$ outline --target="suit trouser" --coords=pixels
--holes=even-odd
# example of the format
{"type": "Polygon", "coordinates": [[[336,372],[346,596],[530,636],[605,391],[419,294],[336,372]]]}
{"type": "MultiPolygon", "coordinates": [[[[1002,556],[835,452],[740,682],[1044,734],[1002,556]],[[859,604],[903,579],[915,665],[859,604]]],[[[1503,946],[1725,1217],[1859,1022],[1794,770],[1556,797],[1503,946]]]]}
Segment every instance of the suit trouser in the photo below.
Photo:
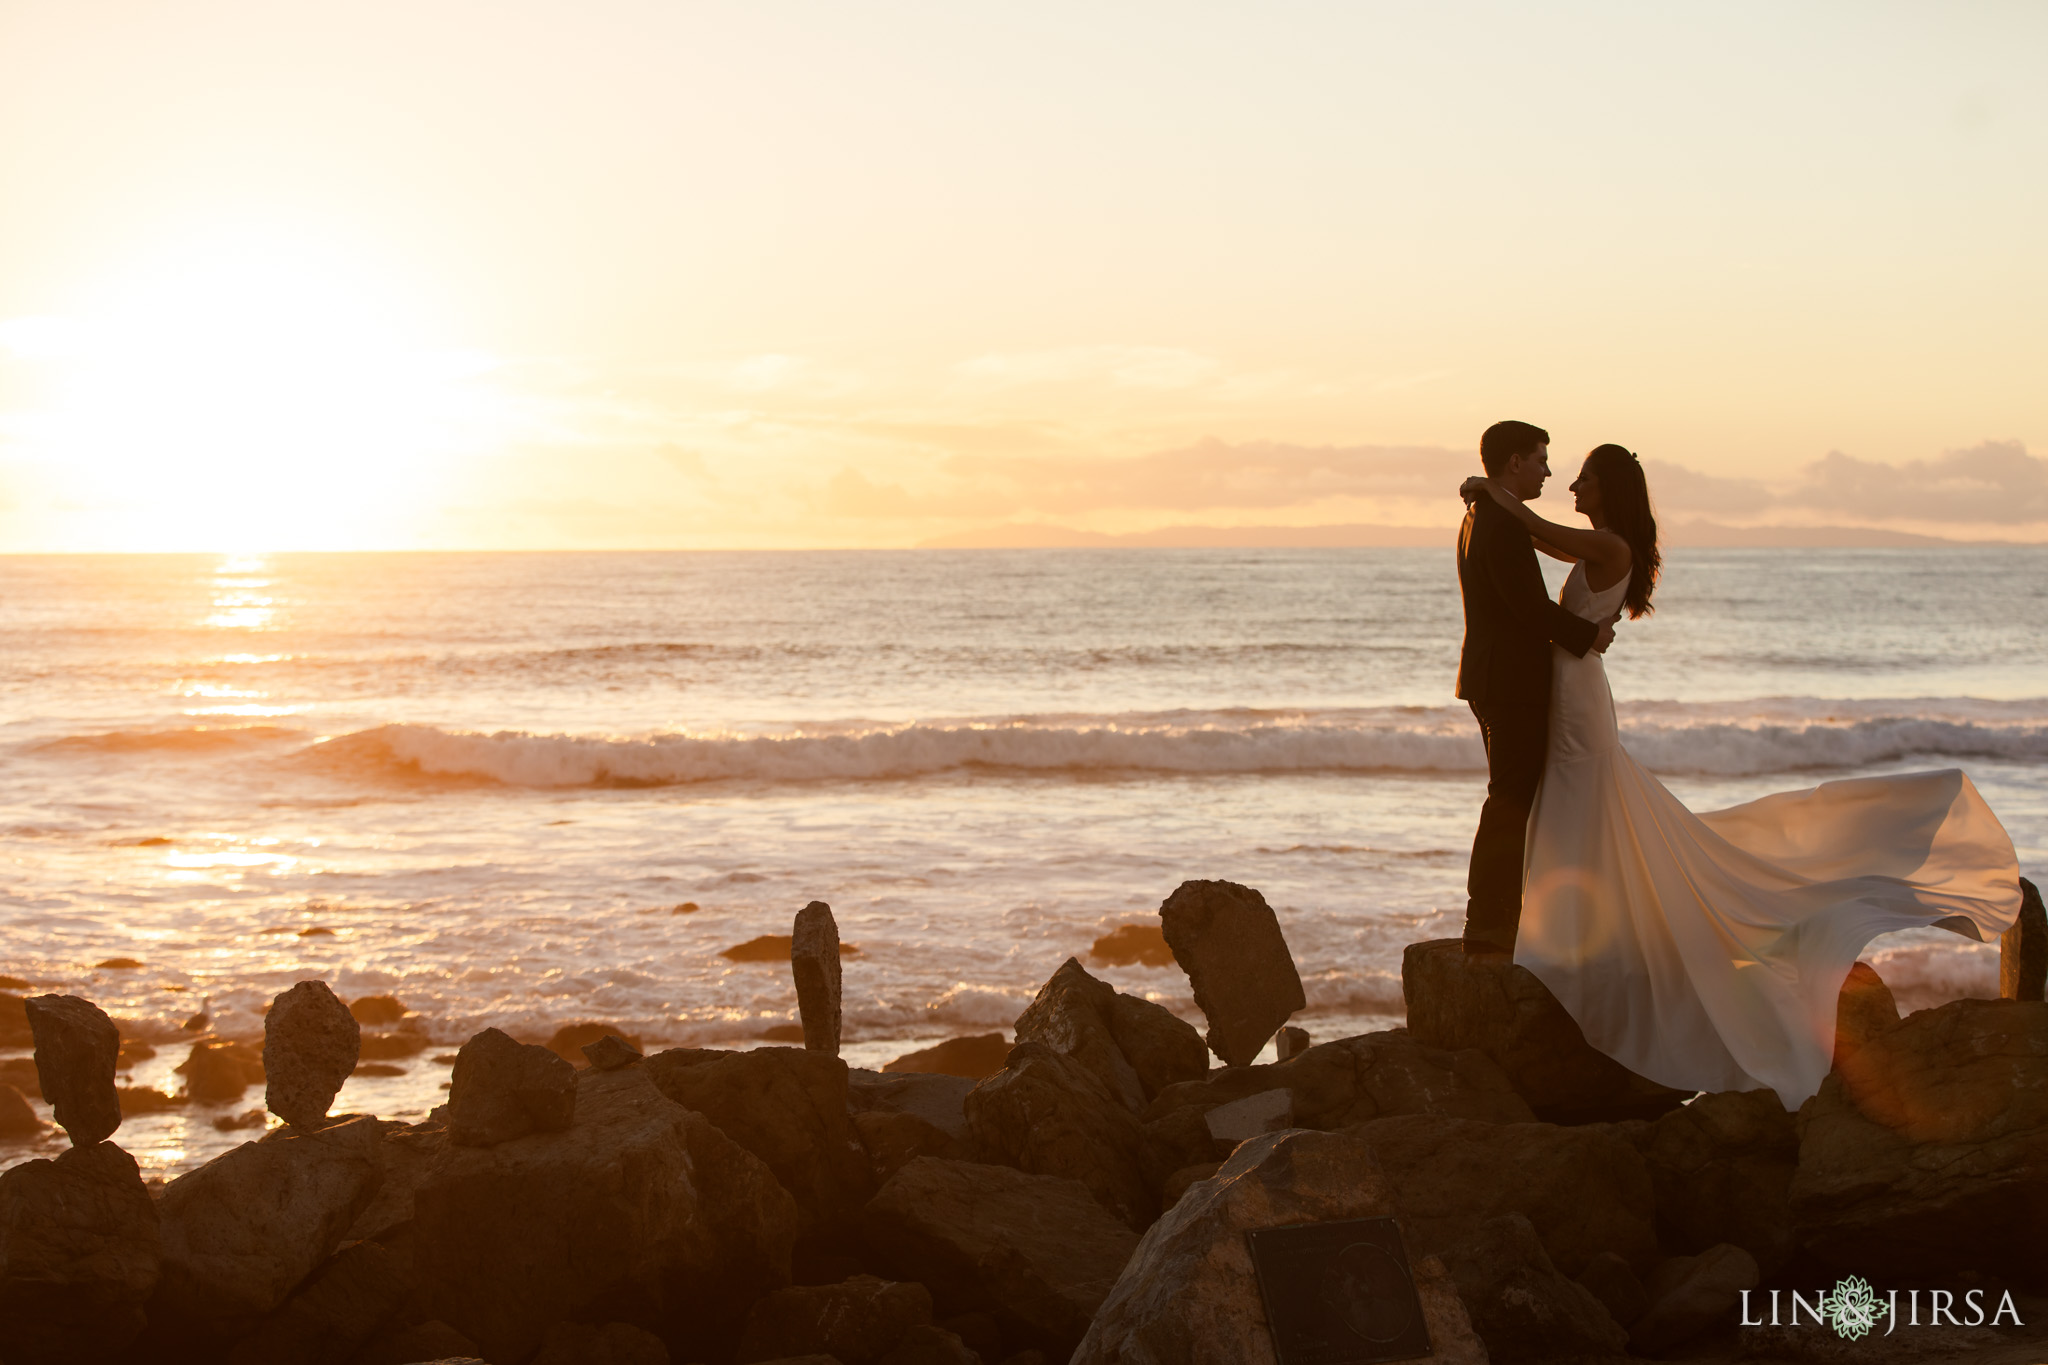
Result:
{"type": "Polygon", "coordinates": [[[1518,697],[1513,705],[1470,703],[1481,729],[1488,760],[1489,782],[1468,867],[1468,904],[1464,937],[1508,951],[1514,947],[1520,917],[1527,828],[1533,802],[1542,776],[1548,740],[1548,707],[1518,697]]]}

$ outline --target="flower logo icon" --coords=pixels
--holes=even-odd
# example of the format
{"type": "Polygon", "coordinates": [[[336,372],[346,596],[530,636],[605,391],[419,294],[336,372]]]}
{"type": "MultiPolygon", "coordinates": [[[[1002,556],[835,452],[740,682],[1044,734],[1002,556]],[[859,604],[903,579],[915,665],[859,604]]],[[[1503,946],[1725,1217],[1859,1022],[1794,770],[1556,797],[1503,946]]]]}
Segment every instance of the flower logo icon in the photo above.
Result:
{"type": "Polygon", "coordinates": [[[1851,1276],[1840,1280],[1823,1302],[1829,1324],[1838,1336],[1853,1340],[1859,1339],[1874,1327],[1880,1313],[1880,1303],[1873,1288],[1860,1277],[1851,1276]]]}

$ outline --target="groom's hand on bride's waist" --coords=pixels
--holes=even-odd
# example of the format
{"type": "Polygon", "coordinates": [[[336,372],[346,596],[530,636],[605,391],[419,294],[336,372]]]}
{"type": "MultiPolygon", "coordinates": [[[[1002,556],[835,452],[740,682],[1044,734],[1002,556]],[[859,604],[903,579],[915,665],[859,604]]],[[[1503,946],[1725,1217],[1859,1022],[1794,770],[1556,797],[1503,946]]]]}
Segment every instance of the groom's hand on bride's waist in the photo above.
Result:
{"type": "Polygon", "coordinates": [[[1615,638],[1615,627],[1621,614],[1617,612],[1600,623],[1591,648],[1593,652],[1604,654],[1615,638]]]}

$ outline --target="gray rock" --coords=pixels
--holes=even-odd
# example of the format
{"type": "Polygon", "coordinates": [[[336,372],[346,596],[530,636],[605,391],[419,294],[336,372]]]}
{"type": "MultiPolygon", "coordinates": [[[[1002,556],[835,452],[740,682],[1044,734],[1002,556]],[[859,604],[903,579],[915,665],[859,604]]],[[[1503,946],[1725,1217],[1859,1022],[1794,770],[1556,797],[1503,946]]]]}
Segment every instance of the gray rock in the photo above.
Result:
{"type": "Polygon", "coordinates": [[[103,1141],[118,1129],[122,1118],[114,1079],[120,1044],[119,1031],[107,1015],[89,1002],[73,996],[44,995],[27,998],[23,1003],[35,1046],[36,1067],[43,1098],[54,1107],[56,1122],[65,1129],[75,1146],[86,1147],[103,1141]]]}
{"type": "Polygon", "coordinates": [[[2048,919],[2039,890],[2030,880],[2021,877],[2022,907],[2015,924],[2001,937],[2000,976],[2000,998],[2025,1001],[2042,1001],[2048,981],[2048,919]]]}
{"type": "Polygon", "coordinates": [[[541,1045],[522,1045],[493,1027],[474,1035],[459,1051],[453,1069],[448,1106],[448,1124],[451,1140],[463,1146],[490,1146],[536,1132],[565,1132],[573,1121],[577,1092],[576,1072],[571,1063],[541,1045]]]}
{"type": "Polygon", "coordinates": [[[933,1306],[931,1291],[916,1282],[888,1281],[872,1275],[858,1275],[838,1284],[795,1286],[771,1292],[755,1303],[748,1314],[736,1359],[742,1364],[809,1354],[828,1354],[849,1365],[875,1365],[914,1327],[931,1323],[933,1306]]]}
{"type": "Polygon", "coordinates": [[[1163,935],[1191,981],[1196,1002],[1210,1024],[1206,1043],[1228,1065],[1248,1065],[1292,1014],[1305,1007],[1306,1000],[1296,968],[1274,914],[1259,891],[1226,881],[1185,881],[1160,907],[1163,935]]]}
{"type": "Polygon", "coordinates": [[[476,1342],[489,1360],[523,1360],[536,1351],[555,1323],[589,1315],[676,1323],[683,1359],[729,1359],[746,1306],[766,1291],[788,1283],[798,1210],[769,1169],[706,1119],[665,1098],[644,1065],[583,1076],[572,1128],[563,1132],[537,1132],[489,1147],[451,1146],[435,1158],[415,1197],[414,1257],[426,1310],[476,1342]]]}
{"type": "Polygon", "coordinates": [[[0,1352],[11,1365],[90,1365],[115,1359],[144,1327],[146,1304],[160,1276],[160,1238],[157,1213],[131,1156],[109,1142],[71,1148],[53,1160],[32,1160],[0,1173],[0,1324],[0,1352]]]}
{"type": "Polygon", "coordinates": [[[1148,1225],[1157,1212],[1157,1189],[1164,1172],[1155,1168],[1154,1152],[1137,1117],[1084,1064],[1035,1041],[1017,1044],[1003,1070],[977,1084],[964,1105],[975,1145],[988,1157],[1027,1172],[1081,1180],[1102,1203],[1138,1231],[1148,1225]]]}
{"type": "Polygon", "coordinates": [[[1228,1148],[1250,1138],[1295,1126],[1291,1092],[1283,1088],[1264,1091],[1210,1110],[1204,1116],[1205,1125],[1213,1139],[1228,1148]]]}
{"type": "Polygon", "coordinates": [[[880,1190],[862,1213],[862,1235],[878,1268],[929,1286],[943,1314],[985,1313],[996,1318],[1010,1338],[1036,1342],[1062,1358],[1080,1338],[1138,1242],[1136,1234],[1100,1206],[1080,1182],[972,1162],[919,1158],[907,1162],[880,1190]]]}
{"type": "Polygon", "coordinates": [[[372,1152],[382,1135],[379,1120],[360,1116],[321,1128],[283,1128],[233,1149],[166,1185],[159,1203],[164,1266],[151,1315],[240,1331],[279,1307],[291,1290],[336,1250],[346,1230],[373,1198],[382,1174],[372,1152]]]}
{"type": "Polygon", "coordinates": [[[848,1103],[856,1113],[875,1111],[914,1115],[963,1143],[970,1140],[964,1102],[978,1082],[973,1078],[933,1073],[881,1073],[851,1068],[848,1073],[848,1103]]]}
{"type": "MultiPolygon", "coordinates": [[[[1196,1184],[1145,1234],[1072,1357],[1072,1365],[1274,1365],[1276,1358],[1245,1232],[1290,1224],[1390,1215],[1394,1211],[1392,1191],[1364,1143],[1347,1135],[1291,1130],[1244,1142],[1213,1178],[1196,1184]]],[[[1441,1263],[1426,1257],[1415,1263],[1416,1280],[1435,1353],[1429,1360],[1477,1365],[1487,1360],[1441,1263]]]]}
{"type": "Polygon", "coordinates": [[[348,1008],[322,980],[301,981],[275,998],[265,1021],[264,1063],[267,1107],[289,1124],[305,1127],[316,1126],[325,1120],[335,1096],[359,1062],[362,1029],[348,1008]]]}
{"type": "Polygon", "coordinates": [[[842,969],[839,934],[828,904],[814,900],[796,914],[791,943],[791,966],[797,992],[806,1049],[838,1056],[841,1037],[842,969]]]}
{"type": "Polygon", "coordinates": [[[1312,1045],[1311,1034],[1299,1027],[1290,1025],[1281,1028],[1276,1036],[1276,1061],[1286,1061],[1307,1051],[1312,1045]]]}
{"type": "Polygon", "coordinates": [[[1539,1118],[1561,1124],[1653,1117],[1677,1107],[1690,1093],[1661,1086],[1630,1071],[1587,1044],[1578,1025],[1538,978],[1502,955],[1468,956],[1459,938],[1410,944],[1404,952],[1402,973],[1409,1032],[1417,1043],[1449,1050],[1477,1048],[1495,1062],[1539,1118]]]}
{"type": "Polygon", "coordinates": [[[580,1050],[591,1067],[601,1072],[615,1070],[643,1059],[643,1054],[639,1049],[615,1035],[608,1034],[594,1042],[582,1046],[580,1050]]]}
{"type": "Polygon", "coordinates": [[[1629,1337],[1593,1292],[1557,1271],[1529,1219],[1512,1213],[1484,1220],[1441,1254],[1490,1359],[1503,1365],[1622,1357],[1629,1337]]]}
{"type": "Polygon", "coordinates": [[[1640,1352],[1658,1354],[1672,1350],[1709,1329],[1736,1321],[1742,1291],[1755,1288],[1759,1280],[1758,1263],[1742,1248],[1724,1243],[1696,1256],[1674,1257],[1658,1266],[1646,1287],[1650,1307],[1629,1329],[1629,1346],[1640,1352]]]}

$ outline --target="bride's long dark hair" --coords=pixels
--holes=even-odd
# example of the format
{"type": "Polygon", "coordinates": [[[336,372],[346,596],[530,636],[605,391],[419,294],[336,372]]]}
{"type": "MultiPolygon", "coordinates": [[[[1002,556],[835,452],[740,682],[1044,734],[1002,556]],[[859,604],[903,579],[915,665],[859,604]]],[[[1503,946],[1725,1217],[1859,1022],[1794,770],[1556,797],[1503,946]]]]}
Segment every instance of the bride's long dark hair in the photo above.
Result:
{"type": "Polygon", "coordinates": [[[1656,522],[1639,457],[1618,444],[1602,444],[1588,453],[1586,467],[1598,481],[1601,508],[1609,530],[1621,536],[1630,547],[1632,558],[1629,584],[1623,600],[1631,619],[1652,613],[1651,599],[1661,567],[1656,522]]]}

